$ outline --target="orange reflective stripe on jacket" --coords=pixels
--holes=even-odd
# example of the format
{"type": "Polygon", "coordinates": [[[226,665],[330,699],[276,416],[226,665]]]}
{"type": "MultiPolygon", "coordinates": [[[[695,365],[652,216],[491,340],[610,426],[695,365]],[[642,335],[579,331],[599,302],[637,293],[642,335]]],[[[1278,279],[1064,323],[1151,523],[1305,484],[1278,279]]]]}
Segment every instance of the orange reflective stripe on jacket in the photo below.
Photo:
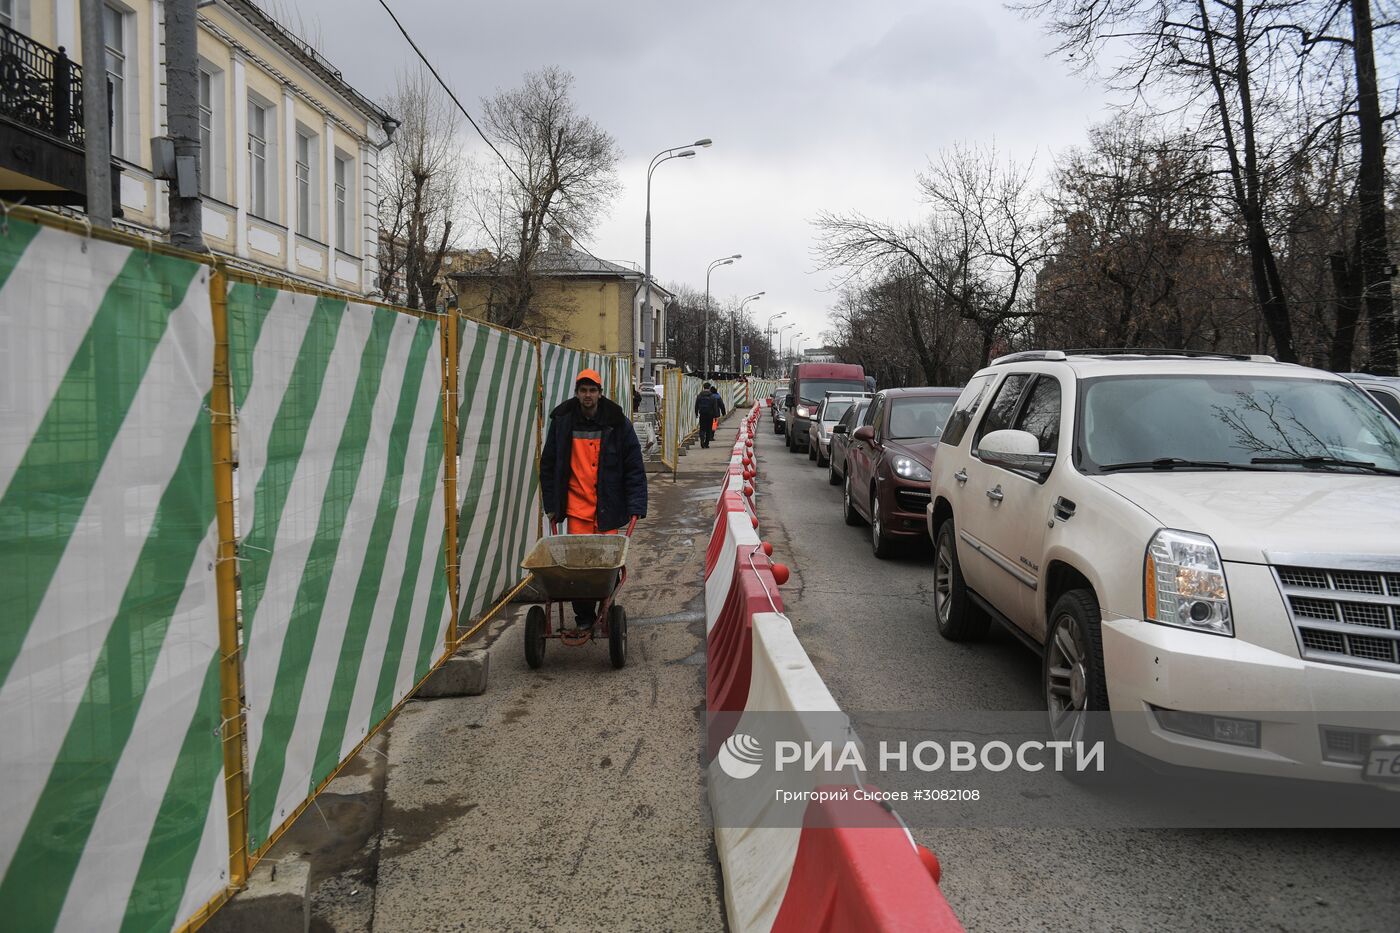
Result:
{"type": "Polygon", "coordinates": [[[598,473],[602,433],[601,428],[576,426],[573,431],[570,460],[570,474],[567,507],[568,517],[595,521],[597,512],[598,473]]]}

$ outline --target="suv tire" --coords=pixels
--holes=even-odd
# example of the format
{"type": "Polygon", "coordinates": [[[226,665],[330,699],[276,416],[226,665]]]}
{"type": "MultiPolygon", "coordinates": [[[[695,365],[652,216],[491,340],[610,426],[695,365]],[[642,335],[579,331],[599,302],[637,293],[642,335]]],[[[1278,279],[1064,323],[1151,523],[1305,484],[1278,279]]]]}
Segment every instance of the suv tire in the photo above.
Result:
{"type": "Polygon", "coordinates": [[[972,601],[962,576],[957,555],[954,519],[949,518],[939,527],[935,544],[935,563],[934,608],[935,620],[940,636],[951,641],[975,641],[984,638],[989,628],[991,618],[972,601]]]}
{"type": "Polygon", "coordinates": [[[845,479],[843,489],[843,516],[845,523],[849,526],[858,526],[862,524],[863,520],[855,508],[852,500],[850,475],[848,470],[845,479]]]}
{"type": "Polygon", "coordinates": [[[883,560],[894,556],[896,548],[895,542],[885,533],[885,525],[879,498],[878,490],[872,488],[870,501],[871,515],[871,534],[872,548],[875,558],[883,560]]]}
{"type": "Polygon", "coordinates": [[[840,485],[842,481],[842,476],[835,470],[834,462],[829,457],[827,462],[828,474],[828,481],[830,485],[840,485]]]}
{"type": "MultiPolygon", "coordinates": [[[[1092,742],[1113,740],[1112,728],[1107,715],[1109,708],[1102,649],[1100,608],[1094,593],[1087,589],[1074,589],[1061,594],[1051,610],[1042,664],[1042,684],[1047,703],[1049,729],[1052,739],[1092,742]],[[1096,715],[1080,721],[1076,715],[1086,712],[1096,715]]],[[[1103,778],[1101,773],[1066,770],[1064,774],[1071,780],[1081,782],[1103,778]]]]}
{"type": "Polygon", "coordinates": [[[809,437],[807,448],[808,457],[809,461],[817,461],[817,456],[816,449],[809,437]]]}

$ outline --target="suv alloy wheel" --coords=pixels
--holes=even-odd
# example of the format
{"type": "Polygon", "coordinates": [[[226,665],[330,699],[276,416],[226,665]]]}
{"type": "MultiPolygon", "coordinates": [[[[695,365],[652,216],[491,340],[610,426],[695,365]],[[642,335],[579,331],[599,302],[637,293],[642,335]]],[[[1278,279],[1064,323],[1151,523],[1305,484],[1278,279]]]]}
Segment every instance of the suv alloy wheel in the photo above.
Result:
{"type": "Polygon", "coordinates": [[[851,490],[851,478],[848,470],[846,475],[843,490],[843,517],[846,524],[850,526],[859,526],[863,521],[853,504],[851,490]]]}
{"type": "Polygon", "coordinates": [[[871,493],[871,537],[873,554],[879,559],[887,559],[893,555],[895,550],[895,544],[885,533],[884,521],[878,491],[872,486],[871,493]]]}
{"type": "MultiPolygon", "coordinates": [[[[1104,670],[1098,601],[1091,590],[1077,589],[1061,594],[1051,611],[1049,629],[1043,656],[1042,681],[1046,699],[1051,737],[1056,740],[1085,742],[1112,741],[1112,729],[1107,717],[1109,706],[1104,670]]],[[[1100,776],[1095,772],[1069,771],[1063,772],[1073,780],[1090,780],[1100,776]]]]}
{"type": "Polygon", "coordinates": [[[990,619],[983,610],[972,602],[963,579],[957,557],[954,520],[950,517],[939,526],[935,547],[934,607],[936,624],[940,635],[951,641],[972,641],[984,638],[989,628],[990,619]]]}

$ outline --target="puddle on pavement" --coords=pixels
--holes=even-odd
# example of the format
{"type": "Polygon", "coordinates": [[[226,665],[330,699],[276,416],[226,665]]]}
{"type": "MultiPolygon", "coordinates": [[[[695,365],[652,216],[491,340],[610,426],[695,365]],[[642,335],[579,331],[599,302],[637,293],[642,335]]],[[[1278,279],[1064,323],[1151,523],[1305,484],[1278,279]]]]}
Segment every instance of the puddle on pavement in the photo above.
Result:
{"type": "Polygon", "coordinates": [[[465,802],[460,796],[452,796],[439,803],[426,805],[416,809],[402,809],[395,807],[391,799],[385,802],[384,813],[384,832],[381,842],[382,855],[392,858],[415,850],[438,835],[447,823],[476,809],[477,803],[465,802]]]}

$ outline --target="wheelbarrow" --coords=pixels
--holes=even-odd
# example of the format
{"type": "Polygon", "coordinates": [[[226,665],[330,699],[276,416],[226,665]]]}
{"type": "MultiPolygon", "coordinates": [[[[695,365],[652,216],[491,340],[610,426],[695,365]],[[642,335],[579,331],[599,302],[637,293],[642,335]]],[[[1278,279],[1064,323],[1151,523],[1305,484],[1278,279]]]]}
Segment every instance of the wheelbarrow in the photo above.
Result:
{"type": "Polygon", "coordinates": [[[551,535],[540,539],[522,562],[522,568],[533,574],[535,583],[545,593],[545,603],[530,606],[525,619],[525,657],[530,668],[537,669],[543,665],[546,641],[553,638],[570,647],[578,647],[598,638],[607,640],[612,668],[625,667],[627,648],[627,620],[625,610],[614,598],[626,579],[626,560],[629,542],[636,523],[633,517],[622,534],[559,535],[556,524],[551,521],[551,535]],[[591,629],[566,628],[566,608],[571,601],[598,601],[597,619],[591,629]]]}

